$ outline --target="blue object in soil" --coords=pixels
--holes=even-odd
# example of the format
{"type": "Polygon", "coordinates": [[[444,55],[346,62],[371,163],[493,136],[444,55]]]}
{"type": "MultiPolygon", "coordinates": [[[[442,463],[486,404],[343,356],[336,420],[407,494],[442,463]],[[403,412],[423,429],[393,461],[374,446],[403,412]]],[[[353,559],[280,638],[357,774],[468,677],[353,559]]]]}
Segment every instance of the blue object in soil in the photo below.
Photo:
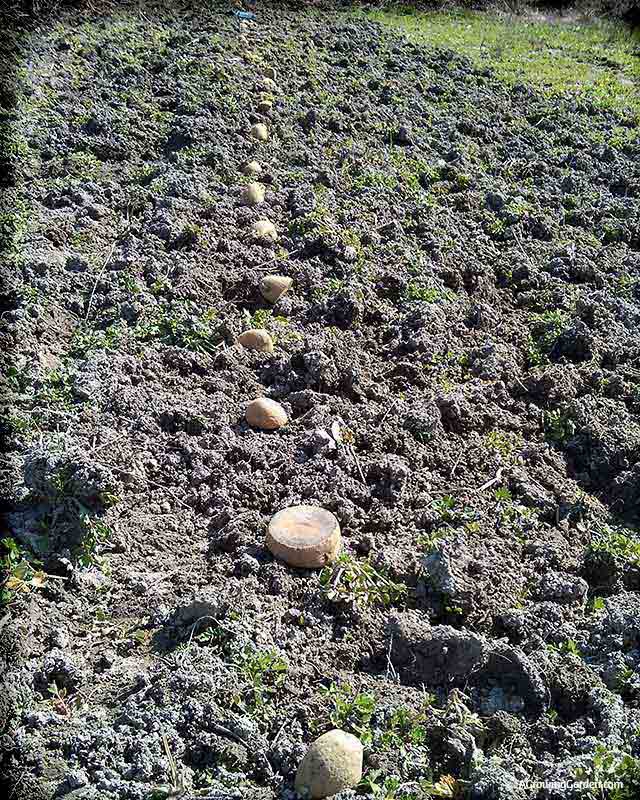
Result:
{"type": "Polygon", "coordinates": [[[234,14],[238,19],[243,20],[253,20],[257,17],[253,12],[243,11],[235,11],[234,14]]]}

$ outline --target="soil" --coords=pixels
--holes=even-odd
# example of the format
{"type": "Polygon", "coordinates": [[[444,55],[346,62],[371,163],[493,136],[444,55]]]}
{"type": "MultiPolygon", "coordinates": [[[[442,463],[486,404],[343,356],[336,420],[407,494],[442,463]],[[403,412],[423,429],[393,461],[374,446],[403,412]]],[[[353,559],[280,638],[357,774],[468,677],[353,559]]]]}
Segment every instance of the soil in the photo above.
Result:
{"type": "Polygon", "coordinates": [[[154,798],[292,798],[295,771],[311,740],[335,726],[353,732],[365,742],[364,796],[406,798],[436,796],[527,799],[585,797],[584,789],[552,786],[582,774],[601,777],[605,758],[635,798],[640,770],[640,540],[634,528],[640,509],[640,148],[630,135],[634,121],[570,98],[547,98],[524,86],[509,87],[454,53],[417,45],[360,17],[259,6],[257,20],[242,24],[222,3],[203,10],[173,3],[104,12],[63,11],[22,39],[18,104],[12,121],[20,172],[10,199],[19,248],[6,260],[2,330],[7,402],[6,526],[15,548],[2,620],[2,769],[11,796],[25,800],[150,800],[154,798]],[[274,559],[265,547],[266,526],[274,513],[293,504],[322,505],[341,522],[345,555],[335,570],[295,570],[274,559]],[[259,395],[283,404],[290,424],[273,432],[253,430],[244,421],[245,405],[259,395]],[[245,161],[260,162],[266,201],[250,208],[241,203],[245,161]],[[234,342],[248,328],[267,328],[275,339],[273,354],[245,349],[234,342]],[[259,292],[266,273],[292,277],[292,288],[271,307],[259,292]],[[255,240],[248,231],[259,218],[275,223],[279,241],[255,240]],[[269,127],[266,143],[249,135],[260,121],[269,127]],[[265,92],[274,103],[265,114],[255,111],[265,92]]]}

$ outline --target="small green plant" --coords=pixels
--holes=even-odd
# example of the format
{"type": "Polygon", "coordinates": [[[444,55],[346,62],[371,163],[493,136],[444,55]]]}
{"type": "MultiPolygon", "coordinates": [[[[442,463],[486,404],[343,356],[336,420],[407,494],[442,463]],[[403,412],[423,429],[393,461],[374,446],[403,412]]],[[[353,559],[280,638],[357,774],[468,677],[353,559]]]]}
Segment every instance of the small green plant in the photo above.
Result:
{"type": "Polygon", "coordinates": [[[348,554],[342,554],[332,567],[325,567],[320,576],[320,583],[322,591],[326,598],[334,602],[340,602],[353,604],[357,606],[378,605],[387,606],[403,601],[407,593],[407,585],[391,580],[383,569],[374,567],[369,559],[360,561],[348,554]]]}
{"type": "Polygon", "coordinates": [[[11,537],[0,540],[0,546],[4,552],[0,557],[0,571],[4,576],[4,581],[0,589],[0,607],[7,605],[19,594],[27,593],[33,589],[41,588],[45,582],[45,574],[38,568],[38,563],[28,558],[18,543],[11,537]]]}
{"type": "Polygon", "coordinates": [[[288,663],[274,650],[258,650],[248,644],[235,659],[235,666],[248,688],[241,695],[235,698],[240,707],[248,708],[258,714],[264,714],[268,703],[283,685],[288,669],[288,663]]]}
{"type": "Polygon", "coordinates": [[[252,328],[265,329],[271,331],[279,326],[284,326],[288,325],[289,321],[286,317],[280,316],[274,316],[272,311],[268,309],[257,309],[249,319],[250,327],[252,328]]]}
{"type": "Polygon", "coordinates": [[[7,426],[14,434],[24,436],[33,433],[37,428],[35,421],[31,416],[20,412],[16,412],[7,417],[7,426]]]}
{"type": "Polygon", "coordinates": [[[59,409],[70,409],[73,403],[73,396],[70,376],[64,368],[51,370],[45,378],[42,387],[35,397],[37,403],[44,406],[59,409]]]}
{"type": "Polygon", "coordinates": [[[456,514],[453,512],[456,507],[456,501],[454,497],[450,495],[446,495],[441,498],[432,502],[432,508],[439,514],[442,521],[446,523],[450,523],[456,521],[456,514]]]}
{"type": "Polygon", "coordinates": [[[573,655],[577,657],[582,656],[578,644],[572,639],[567,639],[559,646],[551,643],[547,645],[547,649],[552,652],[573,655]]]}
{"type": "Polygon", "coordinates": [[[549,363],[549,355],[556,341],[566,326],[568,318],[567,312],[559,310],[553,310],[531,315],[531,324],[527,347],[528,362],[531,367],[549,363]]]}
{"type": "Polygon", "coordinates": [[[559,410],[544,412],[543,417],[543,422],[546,436],[549,441],[559,446],[564,446],[576,432],[576,427],[574,422],[566,413],[559,410]]]}
{"type": "Polygon", "coordinates": [[[84,357],[90,352],[94,350],[101,349],[111,350],[116,349],[122,341],[124,334],[124,329],[119,325],[112,325],[104,330],[97,330],[84,325],[78,327],[75,331],[71,340],[69,354],[75,357],[84,357]]]}
{"type": "MultiPolygon", "coordinates": [[[[426,717],[424,711],[417,712],[405,706],[398,706],[386,720],[386,728],[380,738],[380,746],[398,750],[403,748],[405,744],[416,745],[421,745],[425,742],[427,733],[426,724],[426,717]]],[[[429,706],[429,700],[424,704],[429,706]]]]}
{"type": "Polygon", "coordinates": [[[457,779],[447,773],[446,775],[441,775],[435,783],[422,783],[421,786],[427,797],[438,798],[448,798],[451,800],[460,800],[463,796],[463,788],[461,783],[457,779]]]}
{"type": "Polygon", "coordinates": [[[515,448],[514,438],[503,432],[497,430],[493,430],[486,434],[484,438],[487,448],[507,458],[512,454],[515,448]]]}
{"type": "Polygon", "coordinates": [[[97,518],[86,515],[82,518],[83,535],[79,550],[78,561],[81,565],[87,567],[96,564],[100,564],[99,548],[110,539],[113,533],[112,529],[103,521],[97,518]]]}
{"type": "Polygon", "coordinates": [[[140,320],[134,331],[135,337],[143,341],[154,341],[186,348],[195,352],[213,353],[222,339],[215,324],[217,317],[217,313],[215,309],[210,308],[202,312],[192,303],[188,301],[183,301],[172,304],[164,304],[152,314],[140,320]]]}
{"type": "Polygon", "coordinates": [[[431,303],[435,303],[450,297],[452,293],[447,290],[431,287],[422,286],[416,283],[410,283],[406,285],[405,296],[405,301],[421,301],[431,303]]]}
{"type": "Polygon", "coordinates": [[[495,490],[494,494],[495,498],[498,503],[510,503],[512,500],[512,495],[510,490],[506,487],[500,487],[495,490]]]}
{"type": "Polygon", "coordinates": [[[559,717],[559,713],[556,709],[550,708],[545,712],[545,716],[550,724],[555,724],[559,717]]]}
{"type": "Polygon", "coordinates": [[[594,535],[588,547],[589,553],[603,553],[615,559],[635,567],[640,567],[640,539],[630,530],[605,526],[594,535]]]}
{"type": "Polygon", "coordinates": [[[640,792],[640,759],[622,751],[604,744],[598,744],[595,749],[592,764],[587,768],[578,768],[575,774],[576,780],[585,784],[585,796],[591,800],[600,800],[602,795],[600,788],[591,788],[593,784],[611,783],[621,785],[611,789],[607,795],[608,800],[635,800],[640,792]]]}
{"type": "Polygon", "coordinates": [[[633,297],[634,291],[640,282],[640,278],[632,276],[625,272],[618,275],[614,289],[616,295],[630,299],[633,297]]]}
{"type": "Polygon", "coordinates": [[[329,687],[320,691],[331,705],[329,718],[333,726],[356,734],[364,744],[370,743],[372,739],[370,724],[373,715],[376,709],[376,700],[374,696],[365,692],[355,693],[349,684],[338,685],[331,683],[329,687]]]}
{"type": "Polygon", "coordinates": [[[418,537],[418,545],[427,552],[432,552],[436,549],[438,540],[444,537],[448,531],[462,528],[470,534],[476,535],[480,530],[479,514],[473,508],[459,506],[455,498],[449,494],[431,502],[431,508],[438,514],[438,520],[430,534],[418,537]]]}

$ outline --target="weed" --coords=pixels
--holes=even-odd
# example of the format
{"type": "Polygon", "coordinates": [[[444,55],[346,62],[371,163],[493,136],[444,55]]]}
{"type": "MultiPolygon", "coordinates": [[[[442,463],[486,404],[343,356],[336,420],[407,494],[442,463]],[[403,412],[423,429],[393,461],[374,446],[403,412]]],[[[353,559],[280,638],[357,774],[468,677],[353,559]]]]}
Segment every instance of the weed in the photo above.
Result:
{"type": "Polygon", "coordinates": [[[635,567],[640,567],[640,540],[629,530],[604,526],[592,539],[588,547],[588,552],[595,553],[603,553],[616,560],[621,561],[635,567]]]}
{"type": "Polygon", "coordinates": [[[61,409],[67,409],[71,408],[73,401],[73,396],[69,374],[63,368],[50,370],[45,378],[42,388],[36,395],[35,400],[37,404],[46,407],[61,409]]]}
{"type": "Polygon", "coordinates": [[[543,413],[543,421],[546,437],[552,443],[562,447],[566,445],[576,431],[575,424],[566,413],[558,410],[543,413]]]}
{"type": "MultiPolygon", "coordinates": [[[[391,713],[386,722],[386,728],[380,738],[380,744],[384,747],[399,749],[406,743],[413,745],[422,745],[426,739],[426,718],[423,710],[418,712],[405,706],[399,706],[391,713]]],[[[431,700],[427,700],[425,704],[429,704],[431,700]]]]}
{"type": "Polygon", "coordinates": [[[85,567],[100,563],[100,558],[98,552],[100,546],[107,542],[112,537],[113,533],[112,529],[104,521],[85,515],[81,521],[83,529],[83,534],[79,550],[78,559],[79,563],[85,567]]]}
{"type": "Polygon", "coordinates": [[[529,366],[537,366],[548,363],[550,353],[558,337],[566,326],[567,320],[567,315],[564,311],[554,310],[532,315],[530,333],[527,348],[527,353],[529,366]]]}
{"type": "Polygon", "coordinates": [[[494,494],[495,498],[498,503],[510,503],[512,500],[512,495],[510,491],[507,487],[500,487],[495,490],[494,494]]]}
{"type": "Polygon", "coordinates": [[[353,604],[357,606],[378,605],[387,606],[403,601],[407,593],[407,585],[395,582],[388,577],[383,569],[374,567],[369,558],[360,562],[348,554],[342,554],[333,566],[323,569],[320,578],[321,589],[326,598],[334,602],[340,602],[353,604]]]}
{"type": "Polygon", "coordinates": [[[247,709],[259,715],[264,715],[267,711],[267,705],[270,700],[278,691],[284,682],[288,669],[288,663],[274,650],[257,650],[251,645],[247,645],[235,659],[235,666],[245,683],[247,688],[235,698],[236,703],[240,708],[247,709]]]}
{"type": "Polygon", "coordinates": [[[16,435],[26,436],[32,433],[37,429],[37,425],[34,419],[29,415],[24,415],[19,412],[14,413],[9,415],[6,420],[9,430],[16,435]]]}
{"type": "Polygon", "coordinates": [[[69,354],[77,358],[82,358],[92,351],[100,349],[109,350],[117,349],[121,344],[123,339],[126,334],[126,330],[121,325],[113,324],[108,327],[104,330],[97,330],[84,325],[80,326],[75,330],[70,343],[69,354]]]}
{"type": "Polygon", "coordinates": [[[434,303],[452,298],[452,294],[449,290],[432,287],[426,287],[412,282],[407,285],[405,292],[405,301],[421,301],[430,303],[434,303]]]}
{"type": "Polygon", "coordinates": [[[421,786],[427,797],[438,798],[450,798],[450,800],[460,800],[463,796],[463,789],[462,785],[457,779],[447,773],[446,775],[441,775],[435,783],[423,783],[421,786]]]}
{"type": "Polygon", "coordinates": [[[351,686],[347,684],[339,685],[333,683],[327,688],[320,691],[331,705],[329,716],[331,722],[334,727],[346,730],[355,733],[365,745],[372,742],[372,736],[370,725],[371,720],[376,708],[376,701],[374,696],[368,693],[358,693],[354,694],[351,686]]]}
{"type": "Polygon", "coordinates": [[[545,712],[545,716],[550,724],[554,725],[557,721],[560,713],[556,709],[550,708],[545,712]]]}
{"type": "Polygon", "coordinates": [[[603,744],[597,744],[595,750],[592,763],[588,768],[578,768],[575,774],[576,780],[585,784],[585,797],[589,800],[598,800],[602,796],[599,788],[593,789],[589,785],[596,786],[605,782],[622,785],[613,788],[607,796],[611,800],[635,800],[640,790],[640,759],[610,746],[603,744]]]}
{"type": "Polygon", "coordinates": [[[188,301],[183,301],[172,305],[163,305],[154,313],[140,320],[134,331],[135,338],[144,341],[156,341],[185,348],[196,352],[213,353],[220,342],[222,337],[214,323],[217,318],[217,311],[211,308],[199,313],[194,304],[188,301]]]}
{"type": "Polygon", "coordinates": [[[632,299],[635,291],[640,284],[640,278],[634,277],[625,272],[623,272],[618,275],[614,288],[614,293],[619,296],[629,299],[632,299]]]}
{"type": "Polygon", "coordinates": [[[559,646],[552,644],[548,644],[547,647],[549,651],[565,654],[569,654],[577,657],[581,657],[581,652],[576,642],[572,639],[567,639],[559,646]]]}
{"type": "Polygon", "coordinates": [[[62,716],[70,716],[74,711],[82,706],[82,700],[79,695],[73,698],[69,698],[67,689],[64,687],[59,687],[55,681],[48,685],[48,691],[51,696],[49,700],[55,712],[62,716]]]}
{"type": "Polygon", "coordinates": [[[484,440],[487,448],[496,452],[506,458],[511,456],[516,446],[513,436],[497,430],[493,430],[485,435],[484,440]]]}
{"type": "Polygon", "coordinates": [[[43,586],[45,582],[45,575],[38,567],[38,561],[28,559],[18,543],[12,538],[5,538],[0,541],[0,545],[4,551],[4,555],[0,555],[0,571],[4,576],[4,580],[0,590],[0,607],[7,605],[13,600],[15,596],[43,586]]]}

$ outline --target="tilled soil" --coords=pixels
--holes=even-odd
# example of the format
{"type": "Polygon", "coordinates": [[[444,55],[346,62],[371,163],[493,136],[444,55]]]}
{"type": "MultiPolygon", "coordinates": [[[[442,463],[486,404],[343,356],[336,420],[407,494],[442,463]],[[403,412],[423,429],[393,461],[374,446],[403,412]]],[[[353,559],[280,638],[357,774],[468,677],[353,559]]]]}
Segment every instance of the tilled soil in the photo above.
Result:
{"type": "Polygon", "coordinates": [[[524,86],[508,87],[454,54],[415,45],[359,17],[269,9],[261,2],[257,21],[241,24],[222,3],[208,10],[150,5],[142,11],[65,12],[23,40],[18,104],[14,125],[21,176],[11,200],[22,240],[8,265],[2,332],[9,404],[8,535],[17,545],[3,626],[3,769],[7,786],[21,799],[148,800],[167,797],[290,798],[297,766],[310,740],[334,726],[355,732],[366,743],[364,795],[383,797],[561,798],[587,795],[551,782],[601,775],[608,758],[631,799],[640,773],[640,541],[633,529],[640,497],[640,149],[629,135],[633,122],[580,101],[544,98],[524,86]],[[319,504],[338,516],[346,555],[332,571],[298,571],[272,559],[263,542],[271,515],[295,503],[319,504]],[[291,421],[278,431],[261,433],[244,422],[245,403],[261,394],[283,403],[291,421]],[[241,206],[242,165],[259,161],[267,199],[257,207],[241,206]],[[276,340],[272,355],[243,349],[234,340],[250,327],[265,327],[276,340]],[[268,272],[292,277],[293,287],[272,307],[261,298],[260,282],[268,272]],[[253,240],[250,225],[268,218],[280,232],[277,244],[253,240]],[[269,126],[268,142],[252,140],[249,129],[260,121],[269,126]]]}

